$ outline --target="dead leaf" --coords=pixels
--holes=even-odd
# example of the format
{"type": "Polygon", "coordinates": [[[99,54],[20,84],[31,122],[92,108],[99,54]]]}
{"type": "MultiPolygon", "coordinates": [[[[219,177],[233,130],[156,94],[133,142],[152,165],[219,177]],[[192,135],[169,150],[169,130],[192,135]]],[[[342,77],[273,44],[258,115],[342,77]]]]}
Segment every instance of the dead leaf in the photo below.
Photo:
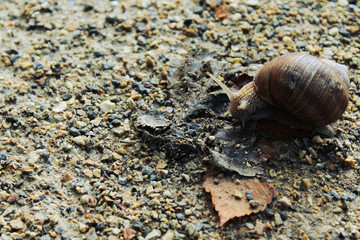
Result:
{"type": "Polygon", "coordinates": [[[165,116],[158,113],[146,113],[148,114],[141,115],[138,117],[137,122],[138,125],[144,128],[147,128],[151,130],[152,131],[156,131],[160,132],[164,131],[169,127],[171,123],[165,117],[165,116]]]}
{"type": "Polygon", "coordinates": [[[259,146],[256,147],[257,139],[253,137],[242,137],[245,136],[249,136],[254,130],[256,124],[253,122],[248,124],[248,126],[246,129],[242,129],[231,126],[231,122],[227,127],[224,122],[224,127],[218,128],[216,133],[214,135],[219,143],[221,143],[222,148],[220,152],[210,149],[209,150],[213,157],[213,163],[217,166],[227,170],[234,171],[238,173],[243,176],[252,177],[258,175],[263,174],[263,169],[262,164],[267,160],[263,158],[259,158],[259,151],[258,153],[259,146]]]}
{"type": "Polygon", "coordinates": [[[214,183],[216,178],[212,175],[208,175],[203,184],[205,191],[211,193],[211,196],[213,204],[220,217],[220,226],[224,225],[228,221],[236,217],[240,217],[265,210],[268,204],[271,203],[274,191],[273,187],[266,183],[261,183],[257,178],[245,179],[240,179],[240,181],[236,182],[229,178],[220,178],[218,183],[214,183]],[[250,201],[246,197],[246,192],[247,190],[253,193],[253,202],[257,202],[258,206],[255,207],[250,205],[250,201]],[[242,198],[239,198],[239,192],[241,192],[242,198]]]}
{"type": "MultiPolygon", "coordinates": [[[[209,150],[213,157],[214,163],[217,166],[230,171],[234,171],[238,173],[238,174],[242,176],[253,177],[257,175],[258,174],[262,174],[263,172],[263,168],[259,166],[249,166],[246,164],[246,160],[239,158],[241,157],[235,158],[231,158],[227,156],[229,155],[219,153],[219,152],[209,149],[209,150]]],[[[255,161],[258,158],[254,158],[255,161]]]]}

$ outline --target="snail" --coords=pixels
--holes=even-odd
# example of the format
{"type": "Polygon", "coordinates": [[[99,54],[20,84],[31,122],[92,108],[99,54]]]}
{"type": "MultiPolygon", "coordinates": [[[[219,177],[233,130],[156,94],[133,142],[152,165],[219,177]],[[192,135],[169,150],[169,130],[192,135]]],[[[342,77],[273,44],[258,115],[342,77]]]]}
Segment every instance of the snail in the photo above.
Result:
{"type": "Polygon", "coordinates": [[[270,118],[286,125],[294,125],[293,122],[297,122],[301,125],[300,128],[309,129],[321,128],[335,121],[341,117],[345,111],[348,105],[349,97],[348,89],[350,84],[348,71],[347,67],[330,60],[325,59],[321,59],[305,53],[296,52],[283,55],[265,64],[256,74],[253,81],[248,83],[237,92],[233,92],[210,73],[205,73],[209,76],[225,91],[230,101],[230,106],[228,112],[236,119],[241,120],[243,127],[246,121],[253,119],[270,118]]]}

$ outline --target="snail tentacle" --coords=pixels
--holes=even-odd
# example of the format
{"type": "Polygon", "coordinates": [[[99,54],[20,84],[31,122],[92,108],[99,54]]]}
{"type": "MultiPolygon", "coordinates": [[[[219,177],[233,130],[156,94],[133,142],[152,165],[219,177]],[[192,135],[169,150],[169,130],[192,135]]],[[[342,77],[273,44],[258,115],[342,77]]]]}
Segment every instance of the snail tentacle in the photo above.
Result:
{"type": "Polygon", "coordinates": [[[205,74],[211,77],[226,93],[230,101],[230,106],[228,110],[225,114],[231,113],[234,118],[241,121],[243,127],[245,126],[245,122],[250,119],[250,117],[268,104],[260,98],[255,89],[254,81],[251,82],[242,87],[239,91],[233,92],[224,84],[218,79],[208,72],[205,74]]]}
{"type": "Polygon", "coordinates": [[[218,79],[210,73],[208,72],[206,72],[206,75],[210,77],[212,79],[224,90],[228,97],[231,102],[236,96],[234,92],[233,92],[224,84],[218,79]]]}

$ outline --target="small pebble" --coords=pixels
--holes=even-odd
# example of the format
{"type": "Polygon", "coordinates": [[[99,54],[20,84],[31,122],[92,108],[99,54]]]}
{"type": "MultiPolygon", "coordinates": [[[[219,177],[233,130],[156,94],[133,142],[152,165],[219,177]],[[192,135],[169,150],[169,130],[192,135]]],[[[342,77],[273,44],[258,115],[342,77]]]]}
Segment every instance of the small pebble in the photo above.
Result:
{"type": "Polygon", "coordinates": [[[33,64],[33,68],[36,70],[42,69],[43,67],[43,63],[40,61],[35,61],[33,64]]]}
{"type": "Polygon", "coordinates": [[[336,27],[334,27],[329,30],[329,35],[334,36],[339,32],[339,29],[336,27]]]}
{"type": "Polygon", "coordinates": [[[344,7],[348,6],[349,2],[346,0],[338,0],[339,7],[340,6],[344,7]]]}
{"type": "Polygon", "coordinates": [[[333,209],[333,213],[334,213],[338,214],[343,212],[343,209],[341,207],[337,207],[333,209]]]}
{"type": "Polygon", "coordinates": [[[7,155],[4,153],[0,153],[0,160],[6,160],[7,159],[7,155]]]}
{"type": "Polygon", "coordinates": [[[184,214],[188,216],[192,214],[192,210],[190,209],[186,209],[184,213],[186,213],[184,214]]]}
{"type": "Polygon", "coordinates": [[[344,36],[346,37],[350,37],[351,35],[351,33],[349,31],[342,27],[342,29],[341,27],[339,33],[344,36]]]}
{"type": "Polygon", "coordinates": [[[292,204],[290,200],[286,197],[282,197],[282,198],[278,200],[279,204],[284,205],[282,206],[288,207],[292,206],[292,204]]]}
{"type": "MultiPolygon", "coordinates": [[[[97,240],[98,238],[98,236],[97,236],[95,228],[91,227],[93,228],[89,228],[91,229],[87,232],[86,237],[87,240],[97,240]]],[[[84,232],[87,231],[88,227],[84,224],[86,226],[82,226],[84,232]]]]}
{"type": "Polygon", "coordinates": [[[57,113],[60,112],[65,111],[67,108],[67,103],[65,102],[60,102],[54,109],[53,107],[53,111],[57,113]]]}
{"type": "Polygon", "coordinates": [[[148,56],[147,58],[146,56],[146,65],[148,68],[152,68],[155,67],[156,63],[155,62],[152,58],[148,56]]]}
{"type": "Polygon", "coordinates": [[[71,140],[74,140],[72,141],[79,145],[84,146],[86,145],[87,140],[86,136],[79,136],[75,137],[71,140]]]}
{"type": "Polygon", "coordinates": [[[22,173],[28,174],[32,174],[34,171],[34,169],[32,167],[28,166],[23,166],[21,169],[22,173]]]}
{"type": "Polygon", "coordinates": [[[338,193],[334,191],[330,191],[330,195],[336,200],[340,200],[340,197],[338,193]]]}
{"type": "Polygon", "coordinates": [[[188,223],[190,224],[187,224],[185,229],[190,236],[192,236],[195,232],[196,229],[194,224],[192,223],[188,223]]]}
{"type": "Polygon", "coordinates": [[[165,198],[170,198],[172,195],[170,191],[168,190],[166,190],[162,192],[162,196],[165,198]]]}
{"type": "Polygon", "coordinates": [[[269,217],[274,217],[274,213],[271,209],[267,208],[265,210],[265,214],[269,217]]]}
{"type": "Polygon", "coordinates": [[[156,229],[153,229],[150,233],[145,236],[145,240],[155,239],[160,237],[161,235],[161,231],[156,229]]]}
{"type": "Polygon", "coordinates": [[[4,218],[4,216],[0,216],[0,226],[6,226],[7,224],[7,223],[4,218]]]}
{"type": "Polygon", "coordinates": [[[251,191],[247,190],[246,191],[246,199],[249,200],[253,200],[253,193],[251,191]]]}
{"type": "Polygon", "coordinates": [[[105,101],[100,104],[100,110],[105,113],[109,112],[115,109],[116,104],[108,100],[105,101]]]}
{"type": "Polygon", "coordinates": [[[246,224],[245,222],[245,226],[249,229],[252,230],[256,227],[251,223],[247,222],[246,224]]]}
{"type": "Polygon", "coordinates": [[[154,169],[153,168],[149,166],[145,166],[144,170],[143,171],[143,175],[151,175],[154,171],[154,169]]]}
{"type": "Polygon", "coordinates": [[[237,198],[238,199],[242,199],[243,197],[243,195],[241,191],[237,190],[235,190],[235,193],[234,191],[233,196],[237,198]]]}
{"type": "Polygon", "coordinates": [[[70,128],[69,130],[69,134],[74,137],[80,136],[81,135],[80,131],[75,128],[70,128]]]}
{"type": "Polygon", "coordinates": [[[174,231],[170,230],[168,230],[163,236],[161,239],[162,240],[173,240],[175,237],[174,231]]]}
{"type": "Polygon", "coordinates": [[[154,189],[153,186],[148,186],[146,189],[146,195],[148,196],[154,193],[154,189]]]}
{"type": "Polygon", "coordinates": [[[261,202],[256,200],[251,200],[250,199],[249,204],[251,207],[252,208],[258,208],[261,204],[261,202]]]}
{"type": "Polygon", "coordinates": [[[21,220],[21,219],[18,218],[10,221],[10,226],[14,229],[18,230],[23,229],[25,225],[24,224],[21,220]]]}
{"type": "Polygon", "coordinates": [[[306,188],[310,188],[311,187],[310,180],[308,179],[302,179],[302,181],[304,185],[306,188]]]}
{"type": "Polygon", "coordinates": [[[350,52],[348,52],[344,54],[343,57],[345,60],[351,60],[353,58],[353,54],[350,52]]]}
{"type": "Polygon", "coordinates": [[[88,195],[85,195],[81,196],[80,200],[81,204],[88,206],[95,206],[97,202],[95,198],[92,196],[88,195]]]}
{"type": "Polygon", "coordinates": [[[269,172],[269,176],[273,178],[277,177],[277,174],[275,170],[274,169],[270,169],[269,172]]]}
{"type": "Polygon", "coordinates": [[[21,63],[21,68],[23,69],[27,69],[32,66],[32,63],[28,61],[25,61],[21,63]]]}
{"type": "Polygon", "coordinates": [[[276,212],[274,215],[275,224],[278,226],[283,224],[283,220],[281,218],[280,214],[276,212]]]}

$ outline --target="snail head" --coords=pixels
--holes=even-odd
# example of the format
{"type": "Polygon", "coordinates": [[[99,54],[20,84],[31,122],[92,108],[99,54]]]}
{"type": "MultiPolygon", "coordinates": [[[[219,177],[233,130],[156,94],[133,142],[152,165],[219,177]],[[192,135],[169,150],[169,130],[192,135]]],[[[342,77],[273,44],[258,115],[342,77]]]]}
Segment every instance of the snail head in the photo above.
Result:
{"type": "Polygon", "coordinates": [[[239,91],[235,92],[232,91],[224,84],[218,79],[211,74],[207,72],[206,74],[212,79],[224,90],[228,97],[230,101],[230,106],[227,112],[231,114],[234,118],[240,121],[244,127],[246,121],[250,119],[252,115],[258,111],[267,104],[260,98],[256,92],[254,82],[252,81],[241,88],[239,91]]]}

